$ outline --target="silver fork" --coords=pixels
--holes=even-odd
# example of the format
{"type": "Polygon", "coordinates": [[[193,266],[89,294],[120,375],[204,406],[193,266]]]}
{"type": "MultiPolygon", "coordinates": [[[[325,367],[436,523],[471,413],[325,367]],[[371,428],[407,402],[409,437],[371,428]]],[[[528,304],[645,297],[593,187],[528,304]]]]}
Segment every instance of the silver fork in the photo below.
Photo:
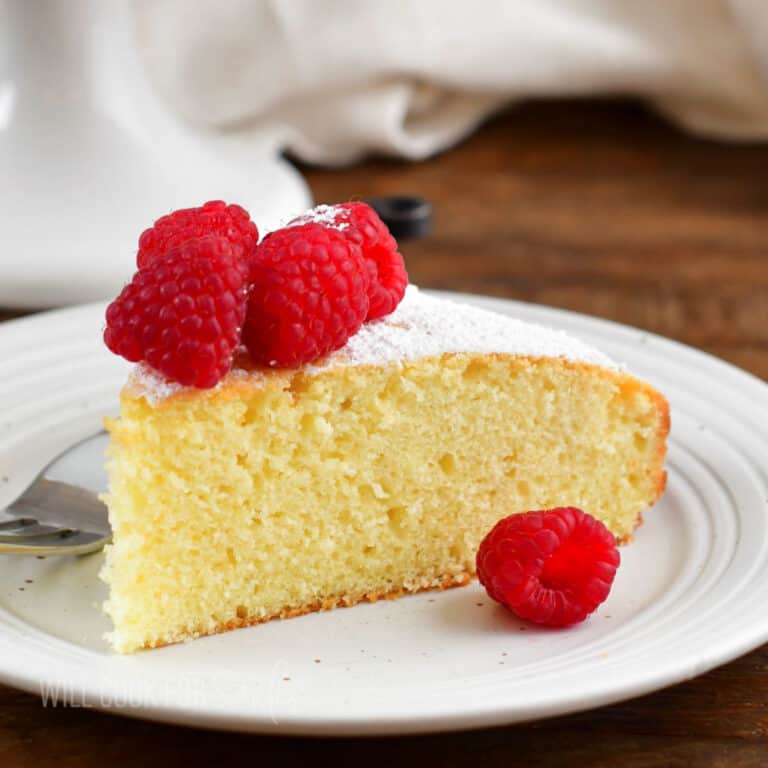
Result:
{"type": "Polygon", "coordinates": [[[93,492],[77,486],[45,477],[47,466],[27,489],[4,510],[10,516],[0,517],[0,554],[8,554],[46,556],[84,554],[101,549],[111,538],[106,507],[93,492]]]}

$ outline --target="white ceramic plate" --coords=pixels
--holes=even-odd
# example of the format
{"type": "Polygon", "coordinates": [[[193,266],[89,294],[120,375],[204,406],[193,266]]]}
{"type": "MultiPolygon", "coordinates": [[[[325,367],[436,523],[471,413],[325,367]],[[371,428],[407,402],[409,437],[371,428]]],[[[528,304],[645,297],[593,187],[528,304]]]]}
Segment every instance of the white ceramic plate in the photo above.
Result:
{"type": "MultiPolygon", "coordinates": [[[[596,345],[668,394],[673,411],[668,490],[622,555],[623,561],[609,600],[583,625],[564,631],[539,630],[523,625],[489,600],[478,585],[276,622],[163,649],[123,657],[110,654],[101,637],[108,626],[98,607],[105,593],[97,577],[101,556],[49,560],[0,558],[0,680],[43,696],[44,702],[96,707],[159,720],[249,731],[312,734],[376,734],[420,732],[501,724],[570,712],[629,698],[694,676],[768,641],[768,387],[756,378],[695,350],[627,327],[551,309],[467,295],[466,300],[521,318],[561,327],[596,345]]],[[[104,351],[100,341],[102,306],[92,305],[46,314],[0,326],[0,505],[11,500],[48,460],[72,443],[99,430],[102,414],[114,412],[127,367],[104,351]]],[[[62,476],[98,487],[103,483],[100,439],[74,450],[57,468],[62,476]]]]}

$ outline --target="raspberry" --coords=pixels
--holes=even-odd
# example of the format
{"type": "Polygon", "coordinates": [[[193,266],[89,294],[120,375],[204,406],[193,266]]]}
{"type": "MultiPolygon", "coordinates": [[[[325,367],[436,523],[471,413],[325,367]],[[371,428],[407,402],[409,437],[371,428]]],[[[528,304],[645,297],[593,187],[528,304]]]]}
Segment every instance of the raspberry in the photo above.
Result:
{"type": "Polygon", "coordinates": [[[534,511],[512,515],[499,521],[480,544],[476,559],[478,576],[490,597],[506,606],[519,617],[535,623],[555,627],[562,627],[581,622],[607,598],[620,560],[614,537],[602,523],[579,509],[567,507],[543,511],[534,511]]]}
{"type": "Polygon", "coordinates": [[[351,335],[357,332],[365,318],[369,305],[367,293],[368,280],[358,246],[344,238],[339,231],[312,223],[277,230],[268,235],[257,249],[251,263],[250,277],[252,282],[243,334],[243,341],[255,362],[272,367],[294,367],[311,362],[343,346],[351,335]]]}
{"type": "Polygon", "coordinates": [[[232,244],[226,238],[209,236],[189,241],[156,258],[139,271],[107,309],[104,339],[109,350],[133,362],[143,361],[175,382],[200,388],[211,388],[230,370],[234,350],[238,345],[245,312],[247,289],[247,266],[233,250],[232,244]]]}
{"type": "Polygon", "coordinates": [[[310,222],[319,223],[337,229],[350,240],[360,246],[369,276],[369,309],[366,320],[372,320],[391,314],[403,297],[408,281],[407,271],[395,240],[384,223],[370,206],[361,202],[350,202],[333,206],[321,205],[292,221],[288,226],[310,222]]]}
{"type": "Polygon", "coordinates": [[[238,205],[228,205],[222,201],[210,201],[197,208],[180,209],[158,219],[153,226],[142,233],[139,239],[139,248],[137,256],[137,267],[142,268],[147,266],[157,257],[191,239],[207,235],[216,235],[226,238],[245,259],[250,257],[258,243],[258,230],[246,211],[238,205]]]}

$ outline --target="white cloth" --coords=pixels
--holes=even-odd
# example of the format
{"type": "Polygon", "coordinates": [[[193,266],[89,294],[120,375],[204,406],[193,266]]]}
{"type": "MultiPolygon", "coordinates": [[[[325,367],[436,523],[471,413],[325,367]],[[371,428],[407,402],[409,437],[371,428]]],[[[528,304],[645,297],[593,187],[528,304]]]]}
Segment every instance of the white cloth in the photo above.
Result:
{"type": "Polygon", "coordinates": [[[626,94],[642,97],[691,131],[729,139],[768,139],[768,0],[193,0],[134,0],[140,44],[152,81],[175,109],[198,125],[243,132],[267,128],[283,147],[309,161],[332,164],[348,163],[372,152],[421,159],[457,141],[502,104],[527,97],[626,94]]]}

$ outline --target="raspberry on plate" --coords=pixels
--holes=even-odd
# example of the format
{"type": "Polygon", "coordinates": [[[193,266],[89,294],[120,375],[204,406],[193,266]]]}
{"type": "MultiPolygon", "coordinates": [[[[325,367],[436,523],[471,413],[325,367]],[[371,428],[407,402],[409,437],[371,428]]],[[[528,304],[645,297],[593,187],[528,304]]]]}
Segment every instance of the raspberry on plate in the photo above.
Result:
{"type": "Polygon", "coordinates": [[[251,285],[243,334],[243,341],[255,362],[270,367],[296,367],[313,361],[343,346],[351,335],[357,332],[366,317],[369,308],[367,275],[358,246],[344,237],[338,230],[315,223],[310,223],[277,230],[265,237],[250,261],[251,285]]]}
{"type": "Polygon", "coordinates": [[[403,298],[408,282],[408,275],[396,241],[374,209],[362,202],[350,202],[331,206],[321,205],[290,222],[288,227],[311,222],[338,229],[342,234],[360,247],[369,276],[369,309],[365,320],[373,320],[390,314],[403,298]]]}
{"type": "Polygon", "coordinates": [[[104,339],[109,350],[133,362],[143,361],[175,382],[200,388],[211,388],[230,370],[234,351],[238,345],[245,313],[247,290],[247,267],[228,239],[209,236],[191,240],[157,257],[139,271],[107,309],[104,339]]]}
{"type": "Polygon", "coordinates": [[[139,247],[137,255],[137,267],[142,268],[147,266],[158,256],[194,238],[209,235],[219,236],[228,240],[233,246],[233,252],[246,259],[250,257],[258,243],[259,235],[256,225],[251,220],[248,212],[238,205],[232,204],[228,205],[222,201],[210,201],[199,207],[177,210],[158,219],[153,226],[143,232],[139,239],[139,247]]]}
{"type": "Polygon", "coordinates": [[[607,598],[621,559],[612,533],[599,521],[579,509],[566,507],[543,511],[534,511],[512,515],[499,521],[480,544],[476,560],[478,577],[491,598],[503,604],[519,617],[535,623],[555,627],[568,626],[582,621],[607,598]]]}

